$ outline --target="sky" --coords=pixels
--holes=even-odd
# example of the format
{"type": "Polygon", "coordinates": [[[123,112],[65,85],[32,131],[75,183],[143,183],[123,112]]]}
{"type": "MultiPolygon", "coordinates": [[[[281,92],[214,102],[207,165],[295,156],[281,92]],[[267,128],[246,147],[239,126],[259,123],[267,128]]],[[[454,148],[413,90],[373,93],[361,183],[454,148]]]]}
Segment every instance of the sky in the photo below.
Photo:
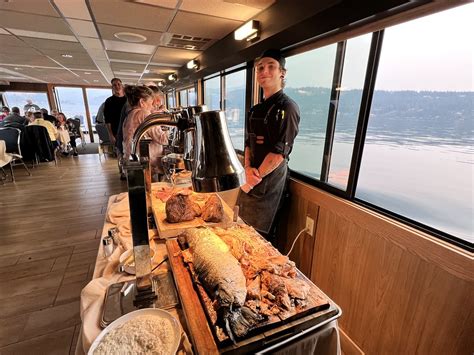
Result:
{"type": "MultiPolygon", "coordinates": [[[[463,6],[387,28],[384,37],[376,84],[376,90],[474,91],[474,54],[474,2],[463,6]]],[[[319,86],[331,87],[336,43],[304,54],[287,58],[287,87],[319,86]]],[[[349,39],[346,50],[346,59],[342,86],[346,89],[362,88],[371,34],[349,39]]]]}

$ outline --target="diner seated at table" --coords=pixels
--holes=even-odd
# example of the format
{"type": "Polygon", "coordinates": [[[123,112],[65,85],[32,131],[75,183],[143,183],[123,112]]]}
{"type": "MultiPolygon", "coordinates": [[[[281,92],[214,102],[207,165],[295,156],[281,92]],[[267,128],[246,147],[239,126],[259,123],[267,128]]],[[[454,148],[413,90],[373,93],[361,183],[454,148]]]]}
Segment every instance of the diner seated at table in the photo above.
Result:
{"type": "Polygon", "coordinates": [[[45,108],[41,108],[41,112],[43,113],[43,119],[52,123],[53,124],[57,123],[56,122],[56,117],[52,115],[49,114],[47,109],[45,108]]]}
{"type": "Polygon", "coordinates": [[[76,139],[79,138],[84,142],[83,137],[83,135],[80,128],[80,123],[75,119],[70,118],[66,120],[66,122],[70,139],[70,143],[73,150],[73,156],[78,156],[76,143],[76,139]]]}
{"type": "Polygon", "coordinates": [[[11,112],[10,114],[3,119],[2,123],[5,125],[12,123],[24,124],[26,118],[20,115],[20,111],[18,107],[12,107],[11,112]]]}
{"type": "Polygon", "coordinates": [[[4,107],[3,105],[2,110],[0,114],[0,122],[6,117],[10,114],[10,110],[9,107],[5,106],[4,107]]]}
{"type": "Polygon", "coordinates": [[[34,120],[28,125],[38,125],[42,126],[46,128],[48,132],[48,134],[53,144],[54,149],[55,148],[59,147],[58,136],[58,131],[56,127],[50,122],[43,119],[43,115],[41,111],[38,111],[34,112],[34,120]]]}
{"type": "MultiPolygon", "coordinates": [[[[58,133],[58,139],[60,144],[60,148],[63,155],[68,155],[69,153],[68,148],[70,144],[72,148],[72,146],[69,131],[68,126],[66,122],[66,118],[64,114],[62,113],[57,113],[56,116],[56,126],[58,133]]],[[[73,151],[74,149],[74,154],[77,155],[77,151],[75,141],[72,143],[74,144],[73,151]]]]}
{"type": "Polygon", "coordinates": [[[34,112],[31,111],[27,111],[25,114],[25,118],[24,125],[26,126],[30,124],[30,123],[34,121],[34,112]]]}

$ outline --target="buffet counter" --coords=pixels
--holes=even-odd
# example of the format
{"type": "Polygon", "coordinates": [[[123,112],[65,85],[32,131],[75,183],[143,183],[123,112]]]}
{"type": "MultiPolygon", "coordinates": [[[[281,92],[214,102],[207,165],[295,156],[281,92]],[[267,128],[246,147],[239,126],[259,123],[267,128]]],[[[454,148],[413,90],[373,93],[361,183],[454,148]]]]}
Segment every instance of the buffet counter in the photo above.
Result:
{"type": "MultiPolygon", "coordinates": [[[[109,286],[116,283],[135,279],[134,275],[129,275],[119,270],[119,258],[127,250],[132,249],[132,244],[129,218],[128,193],[110,196],[106,217],[92,281],[81,292],[80,312],[82,321],[81,333],[76,349],[76,354],[86,354],[89,349],[102,330],[101,325],[102,321],[105,296],[109,286]],[[112,253],[106,256],[110,251],[105,248],[101,240],[107,237],[109,230],[114,229],[116,245],[112,253]]],[[[289,328],[293,327],[293,331],[270,341],[276,330],[268,330],[259,336],[261,344],[268,344],[260,349],[261,353],[304,354],[314,353],[323,354],[340,354],[340,343],[337,319],[342,312],[331,300],[329,308],[305,317],[305,322],[290,322],[285,326],[289,328]]],[[[184,285],[178,284],[182,282],[175,274],[174,276],[180,301],[176,306],[166,308],[181,324],[181,339],[178,354],[204,353],[197,338],[200,331],[195,329],[188,312],[190,297],[182,294],[184,285]]],[[[154,250],[152,261],[153,274],[158,275],[170,272],[178,273],[171,268],[173,261],[176,269],[176,255],[168,255],[166,239],[161,238],[157,229],[149,230],[150,248],[154,250]],[[164,258],[170,259],[163,263],[164,258]]],[[[232,344],[224,349],[215,347],[216,352],[226,351],[239,353],[239,344],[232,344]]],[[[197,297],[197,292],[193,291],[191,286],[192,297],[197,297]]],[[[199,304],[193,306],[200,309],[199,304]]]]}

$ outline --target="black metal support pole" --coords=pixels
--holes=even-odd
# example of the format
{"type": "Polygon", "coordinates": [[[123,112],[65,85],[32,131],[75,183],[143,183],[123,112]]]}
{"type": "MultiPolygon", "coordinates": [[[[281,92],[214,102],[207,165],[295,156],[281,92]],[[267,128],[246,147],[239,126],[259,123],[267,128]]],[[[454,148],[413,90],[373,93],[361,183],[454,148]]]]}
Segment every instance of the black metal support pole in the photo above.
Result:
{"type": "Polygon", "coordinates": [[[125,167],[127,172],[127,178],[129,199],[130,215],[132,232],[133,248],[134,252],[137,286],[139,292],[151,289],[152,285],[151,278],[151,272],[150,249],[148,233],[147,205],[146,200],[146,193],[143,167],[141,163],[136,161],[131,161],[126,163],[125,167]]]}
{"type": "Polygon", "coordinates": [[[382,30],[373,34],[366,74],[359,115],[355,138],[347,188],[346,193],[347,191],[348,198],[352,199],[354,198],[361,164],[363,151],[370,113],[371,106],[374,90],[377,71],[381,53],[384,32],[382,30]]]}
{"type": "Polygon", "coordinates": [[[325,144],[324,149],[321,171],[321,176],[320,180],[327,183],[329,174],[331,157],[334,138],[337,114],[343,70],[346,45],[346,41],[343,42],[339,42],[337,46],[336,59],[333,76],[333,81],[328,115],[325,144]]]}

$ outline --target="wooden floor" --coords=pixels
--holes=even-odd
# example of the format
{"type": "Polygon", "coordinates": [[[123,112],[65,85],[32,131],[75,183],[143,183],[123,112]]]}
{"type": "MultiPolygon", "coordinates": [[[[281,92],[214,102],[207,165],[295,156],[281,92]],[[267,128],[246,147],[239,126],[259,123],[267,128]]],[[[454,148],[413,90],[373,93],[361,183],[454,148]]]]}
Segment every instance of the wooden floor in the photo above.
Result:
{"type": "Polygon", "coordinates": [[[44,163],[32,170],[32,176],[28,176],[23,168],[15,167],[16,183],[7,182],[4,186],[0,185],[0,354],[63,354],[74,353],[80,325],[79,304],[80,292],[91,278],[104,222],[104,216],[109,196],[126,190],[126,184],[119,180],[116,160],[110,159],[99,161],[98,154],[63,158],[57,167],[52,163],[44,163]]]}

